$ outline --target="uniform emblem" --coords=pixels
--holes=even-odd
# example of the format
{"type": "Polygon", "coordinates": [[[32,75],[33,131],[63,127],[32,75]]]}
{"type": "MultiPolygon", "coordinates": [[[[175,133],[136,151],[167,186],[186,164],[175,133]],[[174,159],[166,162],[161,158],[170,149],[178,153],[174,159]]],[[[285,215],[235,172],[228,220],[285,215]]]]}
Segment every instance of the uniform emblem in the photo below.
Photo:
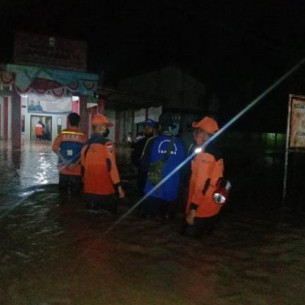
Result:
{"type": "MultiPolygon", "coordinates": [[[[158,153],[161,154],[165,154],[167,152],[167,148],[170,142],[171,141],[167,139],[162,141],[161,141],[158,147],[158,153]]],[[[177,145],[174,143],[170,153],[172,155],[176,155],[177,153],[177,145]]]]}

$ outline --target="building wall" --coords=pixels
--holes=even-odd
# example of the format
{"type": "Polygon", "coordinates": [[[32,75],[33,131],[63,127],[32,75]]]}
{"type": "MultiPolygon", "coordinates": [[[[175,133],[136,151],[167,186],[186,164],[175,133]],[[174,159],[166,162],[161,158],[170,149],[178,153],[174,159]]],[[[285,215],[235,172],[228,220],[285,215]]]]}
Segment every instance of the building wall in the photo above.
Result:
{"type": "Polygon", "coordinates": [[[160,97],[160,103],[168,108],[175,108],[191,110],[198,110],[202,108],[202,103],[204,102],[204,98],[206,94],[206,86],[195,78],[172,66],[170,66],[162,69],[138,76],[125,79],[120,82],[117,89],[141,93],[142,94],[160,97]]]}
{"type": "Polygon", "coordinates": [[[3,124],[4,118],[4,105],[3,98],[4,97],[0,96],[0,140],[3,140],[4,134],[4,122],[3,124]]]}
{"type": "Polygon", "coordinates": [[[122,143],[126,142],[127,136],[128,133],[131,132],[135,138],[136,128],[134,122],[134,111],[132,110],[127,110],[125,111],[117,111],[119,120],[118,128],[119,130],[119,142],[122,143]]]}
{"type": "Polygon", "coordinates": [[[107,109],[106,109],[104,113],[104,115],[115,125],[111,127],[110,126],[109,131],[110,131],[108,136],[108,140],[109,139],[114,142],[116,141],[115,136],[117,131],[118,125],[116,121],[116,114],[115,110],[107,109]]]}
{"type": "Polygon", "coordinates": [[[11,97],[9,96],[1,96],[0,94],[0,140],[11,140],[12,136],[11,121],[12,123],[12,110],[11,97]]]}

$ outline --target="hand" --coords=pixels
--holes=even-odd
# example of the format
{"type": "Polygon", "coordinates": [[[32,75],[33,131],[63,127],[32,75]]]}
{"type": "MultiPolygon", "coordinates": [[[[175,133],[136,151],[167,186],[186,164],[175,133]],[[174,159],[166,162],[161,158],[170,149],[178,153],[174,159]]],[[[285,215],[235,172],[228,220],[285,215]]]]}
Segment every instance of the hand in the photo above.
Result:
{"type": "Polygon", "coordinates": [[[125,197],[125,193],[121,186],[119,186],[118,189],[118,194],[119,198],[124,198],[125,197]]]}
{"type": "Polygon", "coordinates": [[[196,213],[196,210],[192,209],[191,209],[187,215],[186,218],[186,222],[190,225],[194,225],[194,221],[196,213]]]}
{"type": "Polygon", "coordinates": [[[68,164],[66,168],[70,170],[74,170],[76,168],[77,164],[73,163],[69,163],[71,164],[68,164]]]}

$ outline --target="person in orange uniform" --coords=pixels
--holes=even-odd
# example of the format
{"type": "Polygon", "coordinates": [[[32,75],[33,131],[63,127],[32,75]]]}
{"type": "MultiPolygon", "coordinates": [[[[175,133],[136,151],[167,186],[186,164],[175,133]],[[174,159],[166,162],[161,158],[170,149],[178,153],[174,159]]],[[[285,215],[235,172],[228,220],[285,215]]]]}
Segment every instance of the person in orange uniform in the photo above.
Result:
{"type": "Polygon", "coordinates": [[[61,193],[79,193],[82,189],[82,182],[81,171],[80,158],[81,150],[83,146],[87,140],[87,136],[84,132],[80,130],[79,125],[81,118],[77,113],[70,113],[68,116],[68,127],[58,134],[52,145],[52,149],[58,156],[59,180],[59,189],[61,193]]]}
{"type": "Polygon", "coordinates": [[[213,143],[207,143],[206,147],[202,150],[202,145],[207,142],[210,137],[219,129],[218,124],[212,117],[204,117],[200,122],[193,122],[195,143],[192,151],[196,151],[196,147],[198,151],[191,163],[191,176],[190,180],[188,200],[186,208],[186,223],[183,233],[192,237],[199,237],[204,233],[212,233],[219,213],[222,207],[222,204],[216,203],[213,198],[213,195],[217,187],[218,180],[223,176],[224,166],[223,159],[219,151],[214,147],[213,143]]]}
{"type": "Polygon", "coordinates": [[[38,140],[42,140],[43,138],[44,130],[43,125],[41,121],[37,121],[39,122],[35,125],[35,131],[36,139],[38,140]]]}
{"type": "Polygon", "coordinates": [[[83,170],[84,193],[88,208],[97,209],[102,208],[107,209],[116,214],[117,206],[117,202],[114,196],[117,191],[119,198],[124,198],[125,196],[121,183],[119,174],[116,163],[114,145],[110,140],[105,137],[105,133],[108,127],[114,126],[107,118],[107,117],[101,114],[98,114],[93,117],[92,121],[93,133],[81,152],[81,163],[83,170]]]}

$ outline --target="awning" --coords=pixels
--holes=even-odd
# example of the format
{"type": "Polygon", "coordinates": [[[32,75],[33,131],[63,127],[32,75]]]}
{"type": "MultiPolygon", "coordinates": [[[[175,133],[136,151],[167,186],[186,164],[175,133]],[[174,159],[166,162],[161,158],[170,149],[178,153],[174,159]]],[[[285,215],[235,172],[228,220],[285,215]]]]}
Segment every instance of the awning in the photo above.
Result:
{"type": "Polygon", "coordinates": [[[84,72],[79,72],[60,70],[50,69],[46,68],[16,65],[8,64],[6,68],[7,72],[15,74],[15,84],[19,93],[29,93],[29,92],[41,94],[51,94],[57,97],[75,94],[86,96],[93,96],[95,91],[97,90],[98,80],[98,75],[84,72]]]}
{"type": "Polygon", "coordinates": [[[103,97],[106,101],[107,108],[120,109],[120,110],[148,108],[153,106],[157,107],[165,103],[165,99],[161,97],[157,96],[145,95],[133,92],[118,90],[109,88],[99,87],[96,92],[98,94],[103,97]]]}

